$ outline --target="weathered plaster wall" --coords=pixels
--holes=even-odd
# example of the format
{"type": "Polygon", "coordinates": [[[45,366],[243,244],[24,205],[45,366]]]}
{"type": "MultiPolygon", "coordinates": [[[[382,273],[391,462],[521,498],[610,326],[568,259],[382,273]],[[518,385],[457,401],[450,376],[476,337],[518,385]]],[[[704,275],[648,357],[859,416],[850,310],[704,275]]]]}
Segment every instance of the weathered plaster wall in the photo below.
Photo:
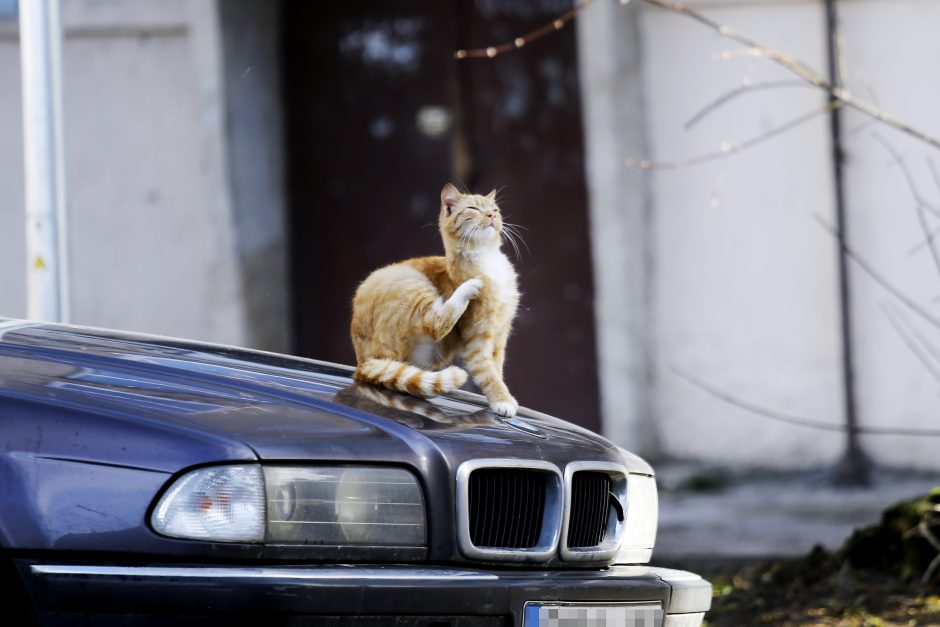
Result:
{"type": "MultiPolygon", "coordinates": [[[[843,441],[838,433],[811,431],[758,417],[701,391],[676,373],[681,370],[736,396],[782,411],[837,424],[843,422],[837,256],[833,240],[812,217],[834,222],[834,198],[828,121],[823,115],[747,152],[685,169],[638,172],[627,167],[626,159],[678,160],[719,150],[723,142],[742,142],[826,104],[821,93],[803,86],[752,93],[733,100],[687,130],[683,124],[709,102],[745,81],[764,82],[790,77],[765,60],[739,56],[723,61],[716,56],[741,47],[690,19],[644,5],[599,3],[585,12],[580,32],[584,66],[582,92],[588,113],[592,214],[596,221],[595,267],[599,268],[598,311],[600,352],[617,357],[601,363],[605,404],[605,431],[619,442],[653,454],[723,463],[795,468],[829,464],[838,458],[843,441]],[[643,365],[644,343],[649,342],[648,362],[643,365]]],[[[823,2],[756,1],[688,2],[715,19],[821,68],[827,67],[823,2]]]]}
{"type": "MultiPolygon", "coordinates": [[[[228,3],[224,25],[216,0],[168,0],[164,2],[67,0],[62,4],[65,29],[63,70],[71,260],[73,322],[284,350],[288,347],[283,209],[279,136],[262,128],[244,130],[262,116],[264,124],[279,129],[275,32],[276,14],[270,4],[229,16],[243,2],[228,3]],[[242,64],[246,55],[254,55],[253,78],[237,85],[226,51],[242,64]],[[233,40],[246,21],[260,15],[258,29],[270,29],[249,42],[233,40]]],[[[0,96],[0,160],[0,184],[5,193],[0,205],[0,315],[25,316],[21,115],[16,21],[0,23],[0,75],[7,87],[0,96]]]]}

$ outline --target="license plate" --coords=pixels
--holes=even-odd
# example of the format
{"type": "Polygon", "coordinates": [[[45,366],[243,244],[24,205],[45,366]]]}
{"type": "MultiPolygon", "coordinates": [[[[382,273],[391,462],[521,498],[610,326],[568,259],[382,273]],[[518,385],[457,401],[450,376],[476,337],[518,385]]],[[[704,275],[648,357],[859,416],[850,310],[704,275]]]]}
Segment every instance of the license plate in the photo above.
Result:
{"type": "Polygon", "coordinates": [[[660,603],[551,603],[529,602],[525,604],[524,617],[524,627],[661,627],[663,620],[663,612],[660,603]]]}

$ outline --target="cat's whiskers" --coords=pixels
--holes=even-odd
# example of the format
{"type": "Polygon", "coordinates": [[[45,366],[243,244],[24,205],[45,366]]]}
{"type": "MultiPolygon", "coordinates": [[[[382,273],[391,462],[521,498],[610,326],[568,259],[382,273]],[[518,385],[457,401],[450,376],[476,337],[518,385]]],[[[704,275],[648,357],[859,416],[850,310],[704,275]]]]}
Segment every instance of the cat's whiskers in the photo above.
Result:
{"type": "Polygon", "coordinates": [[[469,245],[472,237],[478,227],[477,223],[472,223],[467,226],[462,235],[460,241],[461,249],[469,245]]]}
{"type": "Polygon", "coordinates": [[[459,235],[456,243],[457,249],[462,248],[469,230],[469,226],[467,226],[465,222],[460,226],[459,235]]]}
{"type": "MultiPolygon", "coordinates": [[[[520,229],[529,230],[525,227],[514,223],[503,222],[503,232],[507,235],[511,242],[515,242],[517,238],[531,255],[531,251],[520,230],[520,229]]],[[[521,256],[518,247],[516,247],[517,253],[517,258],[521,256]]]]}
{"type": "Polygon", "coordinates": [[[463,249],[469,246],[475,234],[480,227],[479,223],[471,223],[462,234],[460,239],[458,242],[458,248],[463,249]]]}
{"type": "Polygon", "coordinates": [[[509,242],[512,246],[515,252],[516,257],[518,260],[521,256],[521,254],[514,235],[510,229],[504,226],[501,234],[505,240],[509,242]]]}

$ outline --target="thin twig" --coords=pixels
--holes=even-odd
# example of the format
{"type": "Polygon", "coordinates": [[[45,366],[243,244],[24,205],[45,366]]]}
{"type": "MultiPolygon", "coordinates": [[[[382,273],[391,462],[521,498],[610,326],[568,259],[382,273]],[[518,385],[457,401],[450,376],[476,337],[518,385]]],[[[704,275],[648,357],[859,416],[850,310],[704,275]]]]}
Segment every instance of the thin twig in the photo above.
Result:
{"type": "MultiPolygon", "coordinates": [[[[924,197],[917,186],[913,175],[900,152],[895,149],[893,145],[883,138],[877,133],[873,133],[874,138],[884,147],[901,170],[910,191],[916,203],[936,216],[940,217],[940,209],[935,206],[924,197]]],[[[925,231],[924,235],[927,236],[929,233],[925,231]]]]}
{"type": "MultiPolygon", "coordinates": [[[[875,133],[875,139],[881,143],[901,170],[911,193],[916,202],[915,211],[919,225],[926,241],[939,279],[940,277],[940,255],[933,243],[933,237],[925,215],[925,209],[930,209],[917,187],[914,178],[903,157],[888,141],[882,138],[879,134],[875,133]]],[[[937,210],[931,209],[935,216],[940,214],[937,210]]]]}
{"type": "Polygon", "coordinates": [[[878,120],[896,129],[912,136],[940,150],[940,140],[894,117],[876,105],[856,98],[847,90],[833,86],[822,76],[804,63],[791,56],[769,48],[750,38],[697,12],[683,3],[660,0],[642,0],[643,2],[681,15],[685,15],[724,36],[740,43],[753,50],[751,54],[767,57],[797,76],[825,92],[833,99],[870,117],[878,120]]]}
{"type": "Polygon", "coordinates": [[[926,584],[931,578],[935,569],[940,565],[940,543],[930,530],[930,526],[925,517],[918,524],[918,529],[922,535],[934,549],[938,551],[938,555],[934,557],[927,569],[922,577],[922,583],[926,584]]]}
{"type": "Polygon", "coordinates": [[[940,321],[913,299],[898,288],[889,280],[876,270],[872,265],[859,255],[840,238],[840,231],[823,220],[817,213],[813,216],[821,226],[835,238],[847,256],[853,260],[862,270],[911,310],[916,313],[932,325],[940,329],[940,321]]]}
{"type": "Polygon", "coordinates": [[[925,247],[932,244],[936,237],[940,235],[940,226],[939,226],[929,233],[926,239],[911,247],[907,252],[907,256],[912,256],[920,252],[925,247]]]}
{"type": "Polygon", "coordinates": [[[728,90],[706,105],[686,121],[683,127],[688,130],[718,108],[727,103],[745,94],[761,91],[790,87],[812,87],[804,81],[793,79],[772,81],[760,83],[750,83],[728,90]]]}
{"type": "Polygon", "coordinates": [[[513,42],[472,49],[460,49],[455,51],[453,57],[459,60],[471,58],[493,58],[499,55],[521,48],[530,43],[545,36],[562,29],[567,23],[575,18],[583,9],[592,4],[594,0],[584,0],[570,10],[560,15],[547,24],[524,35],[514,38],[513,42]]]}
{"type": "Polygon", "coordinates": [[[929,250],[939,277],[940,277],[940,255],[933,243],[933,238],[931,238],[930,228],[927,222],[923,205],[918,204],[916,211],[919,223],[922,231],[926,238],[929,250]]]}
{"type": "MultiPolygon", "coordinates": [[[[824,91],[833,99],[867,116],[882,122],[900,131],[910,135],[940,150],[940,140],[891,115],[875,104],[855,98],[847,89],[833,86],[821,75],[806,64],[792,56],[772,49],[736,31],[709,18],[680,2],[670,2],[663,0],[640,0],[643,2],[678,14],[687,16],[726,37],[747,46],[749,55],[767,57],[808,83],[824,91]]],[[[453,52],[456,59],[480,58],[492,58],[523,47],[535,40],[562,29],[567,23],[575,18],[583,9],[592,4],[594,0],[582,0],[582,2],[545,25],[507,43],[472,49],[461,49],[453,52]]],[[[621,0],[621,4],[627,4],[630,0],[621,0]]]]}
{"type": "Polygon", "coordinates": [[[626,165],[631,168],[648,169],[680,169],[727,157],[744,151],[809,121],[819,116],[830,112],[842,106],[841,102],[833,100],[822,107],[806,113],[778,126],[772,128],[760,134],[739,143],[724,142],[719,150],[685,159],[672,161],[627,160],[626,165]]]}
{"type": "MultiPolygon", "coordinates": [[[[930,246],[933,252],[934,246],[934,241],[937,236],[940,235],[940,227],[937,227],[927,235],[926,239],[918,244],[908,251],[908,256],[912,255],[918,252],[925,246],[930,246]]],[[[938,171],[932,158],[928,156],[927,161],[928,168],[931,173],[933,179],[936,187],[940,192],[940,174],[938,171]]]]}
{"type": "Polygon", "coordinates": [[[940,384],[940,371],[937,366],[930,358],[923,347],[919,345],[915,339],[919,336],[911,337],[911,327],[910,322],[901,315],[895,308],[885,304],[882,309],[895,331],[909,349],[933,377],[938,384],[940,384]]]}
{"type": "Polygon", "coordinates": [[[940,350],[930,342],[918,328],[910,322],[900,309],[895,309],[896,312],[905,324],[908,330],[914,337],[917,341],[922,349],[927,351],[934,361],[940,364],[940,350]]]}
{"type": "MultiPolygon", "coordinates": [[[[842,432],[848,430],[845,425],[832,423],[806,418],[785,413],[759,405],[732,395],[672,365],[671,369],[676,375],[698,388],[727,403],[753,413],[779,422],[821,430],[842,432]]],[[[940,437],[940,430],[930,429],[900,428],[873,426],[859,426],[854,429],[861,434],[925,437],[940,437]]]]}
{"type": "Polygon", "coordinates": [[[936,165],[932,157],[928,156],[926,159],[928,170],[931,172],[932,178],[939,192],[940,190],[940,172],[937,171],[936,165]]]}

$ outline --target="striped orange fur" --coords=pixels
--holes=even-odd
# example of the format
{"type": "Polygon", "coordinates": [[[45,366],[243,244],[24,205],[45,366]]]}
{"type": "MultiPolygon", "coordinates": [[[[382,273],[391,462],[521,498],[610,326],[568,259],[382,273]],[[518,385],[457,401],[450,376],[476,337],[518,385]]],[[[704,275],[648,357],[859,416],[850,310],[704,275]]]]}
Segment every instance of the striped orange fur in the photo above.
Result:
{"type": "Polygon", "coordinates": [[[502,380],[506,346],[519,301],[516,272],[500,249],[504,230],[494,191],[485,196],[461,193],[449,183],[442,189],[439,225],[446,256],[413,258],[375,270],[358,288],[353,303],[351,334],[358,365],[354,377],[358,380],[425,397],[449,392],[463,385],[468,373],[456,366],[446,367],[457,355],[461,356],[470,375],[486,396],[492,410],[501,415],[513,416],[519,406],[502,380]]]}

